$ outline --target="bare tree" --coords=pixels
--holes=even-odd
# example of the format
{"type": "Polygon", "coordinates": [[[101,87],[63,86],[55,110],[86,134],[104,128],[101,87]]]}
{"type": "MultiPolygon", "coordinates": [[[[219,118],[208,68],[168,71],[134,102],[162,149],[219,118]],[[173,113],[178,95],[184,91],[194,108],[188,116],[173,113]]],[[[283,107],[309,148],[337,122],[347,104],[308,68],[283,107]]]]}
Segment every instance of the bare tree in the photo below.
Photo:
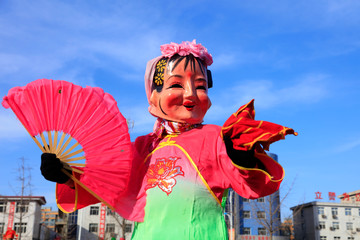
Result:
{"type": "MultiPolygon", "coordinates": [[[[284,232],[284,224],[281,224],[281,210],[285,205],[284,203],[293,189],[295,181],[295,178],[285,193],[280,199],[279,191],[276,192],[264,198],[262,198],[253,201],[253,204],[251,204],[253,212],[256,212],[256,216],[254,216],[256,220],[269,234],[271,240],[272,240],[274,235],[279,235],[284,232]]],[[[286,217],[287,220],[292,219],[292,214],[297,214],[302,209],[297,209],[294,213],[293,211],[291,215],[286,217]]],[[[287,223],[285,224],[289,229],[290,234],[292,234],[292,226],[288,226],[286,225],[292,224],[292,221],[287,221],[287,223]]],[[[283,187],[280,189],[282,190],[285,188],[283,187]]]]}
{"type": "Polygon", "coordinates": [[[253,214],[257,222],[269,233],[270,237],[271,240],[273,239],[273,235],[279,233],[280,229],[280,211],[281,203],[279,199],[279,192],[275,192],[275,193],[271,195],[264,198],[260,198],[252,202],[251,206],[252,208],[252,212],[257,214],[253,214]]]}
{"type": "Polygon", "coordinates": [[[293,240],[294,238],[294,232],[293,221],[292,217],[286,217],[283,222],[282,222],[280,231],[282,236],[288,236],[290,240],[293,240]]]}
{"type": "Polygon", "coordinates": [[[127,220],[126,220],[114,211],[110,211],[108,208],[108,210],[110,214],[109,214],[117,223],[120,227],[121,230],[119,234],[120,236],[120,240],[121,238],[125,239],[125,233],[128,232],[127,229],[127,224],[129,224],[127,220]]]}
{"type": "Polygon", "coordinates": [[[16,181],[20,183],[20,187],[13,188],[10,183],[10,186],[13,190],[17,196],[20,196],[20,202],[18,202],[16,208],[17,212],[19,212],[19,234],[18,239],[21,240],[22,234],[22,228],[23,219],[25,215],[28,211],[28,206],[29,202],[23,198],[25,197],[23,196],[31,196],[32,194],[31,173],[31,167],[25,165],[25,157],[21,157],[20,160],[19,166],[16,170],[17,178],[16,176],[16,181]]]}

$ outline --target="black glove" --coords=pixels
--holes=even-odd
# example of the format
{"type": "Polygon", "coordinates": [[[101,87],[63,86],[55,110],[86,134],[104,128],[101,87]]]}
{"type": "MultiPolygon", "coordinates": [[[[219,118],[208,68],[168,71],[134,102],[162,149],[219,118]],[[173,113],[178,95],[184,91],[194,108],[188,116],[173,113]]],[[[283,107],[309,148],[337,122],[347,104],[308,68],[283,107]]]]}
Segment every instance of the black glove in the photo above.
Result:
{"type": "MultiPolygon", "coordinates": [[[[63,165],[60,160],[60,159],[56,157],[56,154],[50,153],[43,153],[41,156],[41,165],[40,169],[42,174],[44,178],[50,181],[55,182],[62,184],[68,181],[69,177],[60,170],[63,169],[63,165]]],[[[70,174],[71,174],[71,170],[67,170],[70,174]]]]}
{"type": "Polygon", "coordinates": [[[224,137],[224,140],[226,148],[227,153],[230,158],[236,165],[246,168],[255,168],[255,167],[260,169],[265,170],[265,167],[261,161],[257,159],[254,155],[254,150],[252,149],[248,151],[244,151],[238,150],[233,148],[233,144],[230,138],[228,138],[224,137]]]}

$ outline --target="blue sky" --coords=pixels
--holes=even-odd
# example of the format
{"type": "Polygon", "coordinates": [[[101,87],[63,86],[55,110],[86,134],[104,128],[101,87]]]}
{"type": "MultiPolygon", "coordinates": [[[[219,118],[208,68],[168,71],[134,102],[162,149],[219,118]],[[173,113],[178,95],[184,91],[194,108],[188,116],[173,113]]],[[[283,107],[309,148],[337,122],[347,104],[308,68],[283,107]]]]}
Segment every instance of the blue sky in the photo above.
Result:
{"type": "MultiPolygon", "coordinates": [[[[211,68],[215,87],[208,92],[213,104],[205,119],[205,123],[222,125],[232,112],[255,97],[256,119],[271,121],[293,128],[300,134],[296,137],[292,136],[271,146],[270,151],[277,154],[286,174],[282,189],[282,195],[290,189],[289,195],[285,201],[283,215],[287,214],[289,208],[302,202],[315,201],[315,192],[321,191],[324,201],[328,201],[328,192],[334,192],[338,195],[360,189],[358,179],[360,139],[359,119],[360,71],[360,2],[355,0],[283,1],[128,1],[12,1],[2,0],[0,4],[0,95],[5,96],[10,88],[23,85],[40,78],[61,79],[83,86],[99,86],[114,96],[123,115],[136,123],[131,132],[132,139],[151,131],[155,119],[146,111],[148,106],[143,87],[143,77],[147,60],[160,55],[159,45],[166,43],[195,39],[207,47],[215,61],[211,68]]],[[[32,171],[32,194],[45,196],[50,206],[54,204],[54,185],[42,179],[39,169],[41,152],[10,110],[0,108],[0,159],[2,168],[0,194],[13,195],[19,191],[16,170],[22,156],[32,171]]]]}

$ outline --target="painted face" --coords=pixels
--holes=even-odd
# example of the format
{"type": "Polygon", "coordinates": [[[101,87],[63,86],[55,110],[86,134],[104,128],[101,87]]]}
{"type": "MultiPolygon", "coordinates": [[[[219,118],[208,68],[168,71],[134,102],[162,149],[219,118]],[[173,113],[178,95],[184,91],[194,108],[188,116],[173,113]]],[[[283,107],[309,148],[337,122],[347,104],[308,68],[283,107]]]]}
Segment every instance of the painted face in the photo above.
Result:
{"type": "Polygon", "coordinates": [[[169,62],[164,73],[164,84],[161,92],[153,91],[150,98],[150,112],[154,115],[164,119],[179,122],[194,124],[201,123],[207,111],[212,105],[207,93],[208,89],[207,82],[206,70],[201,71],[201,67],[195,60],[195,68],[192,68],[189,63],[185,70],[185,60],[183,59],[175,68],[171,67],[174,62],[169,62]]]}

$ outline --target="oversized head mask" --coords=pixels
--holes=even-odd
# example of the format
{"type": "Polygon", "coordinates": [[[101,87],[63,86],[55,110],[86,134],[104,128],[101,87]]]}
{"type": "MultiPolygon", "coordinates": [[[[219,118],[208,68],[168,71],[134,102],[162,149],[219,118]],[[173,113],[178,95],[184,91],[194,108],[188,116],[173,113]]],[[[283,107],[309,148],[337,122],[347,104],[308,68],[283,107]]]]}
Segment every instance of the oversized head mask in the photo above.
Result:
{"type": "Polygon", "coordinates": [[[195,40],[191,42],[184,42],[180,44],[172,43],[161,46],[162,55],[148,62],[145,77],[145,87],[149,105],[149,112],[153,115],[168,120],[178,122],[194,124],[201,123],[207,111],[212,104],[207,93],[208,89],[212,84],[211,74],[207,67],[212,64],[212,57],[201,44],[196,44],[195,40]]]}

